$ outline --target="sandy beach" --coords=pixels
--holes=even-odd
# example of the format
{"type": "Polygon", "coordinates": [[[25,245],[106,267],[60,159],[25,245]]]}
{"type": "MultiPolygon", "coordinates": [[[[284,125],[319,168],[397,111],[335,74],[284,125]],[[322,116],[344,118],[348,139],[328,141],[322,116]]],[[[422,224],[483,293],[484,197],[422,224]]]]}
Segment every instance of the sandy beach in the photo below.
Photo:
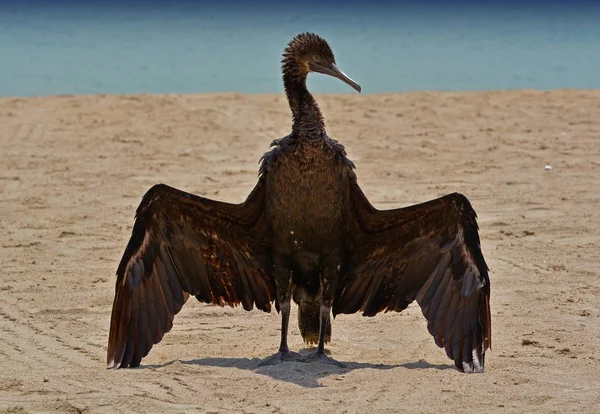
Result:
{"type": "MultiPolygon", "coordinates": [[[[256,183],[258,161],[273,139],[289,134],[291,121],[284,95],[209,94],[203,95],[68,96],[0,99],[0,408],[10,412],[318,412],[437,412],[469,410],[479,412],[597,412],[600,408],[600,146],[600,90],[560,90],[549,92],[527,91],[316,96],[325,115],[329,135],[343,143],[357,167],[358,182],[376,208],[401,207],[457,191],[466,194],[479,216],[483,252],[490,268],[493,348],[487,355],[485,374],[461,375],[427,332],[426,323],[416,303],[400,314],[388,313],[371,318],[340,314],[333,323],[331,355],[347,367],[292,362],[276,366],[258,367],[260,361],[276,352],[280,330],[280,315],[209,306],[190,300],[175,319],[174,327],[136,369],[106,371],[106,347],[116,268],[131,233],[134,211],[147,189],[160,182],[210,198],[241,203],[256,183]]],[[[293,309],[290,340],[292,350],[310,353],[300,338],[293,309]]]]}

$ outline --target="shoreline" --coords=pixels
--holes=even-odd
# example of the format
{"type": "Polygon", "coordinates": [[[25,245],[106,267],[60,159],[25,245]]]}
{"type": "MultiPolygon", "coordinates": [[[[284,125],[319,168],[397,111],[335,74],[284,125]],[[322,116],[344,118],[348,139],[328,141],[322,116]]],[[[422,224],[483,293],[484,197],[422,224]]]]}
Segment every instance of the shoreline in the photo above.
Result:
{"type": "MultiPolygon", "coordinates": [[[[491,89],[469,90],[416,90],[393,92],[363,92],[359,94],[355,92],[339,93],[328,93],[310,92],[316,97],[344,97],[353,95],[382,97],[392,95],[446,94],[470,95],[474,94],[497,93],[546,93],[569,92],[595,92],[600,91],[600,88],[563,88],[545,89],[523,88],[521,89],[491,89]]],[[[178,92],[170,93],[137,92],[133,93],[106,93],[72,94],[38,95],[28,96],[0,96],[0,100],[21,99],[72,98],[100,97],[102,98],[111,97],[130,97],[135,96],[144,97],[148,96],[153,97],[161,96],[168,97],[182,96],[180,97],[199,96],[239,96],[243,97],[254,96],[266,96],[264,97],[284,95],[284,90],[279,92],[257,93],[235,92],[190,92],[182,93],[178,92]]]]}

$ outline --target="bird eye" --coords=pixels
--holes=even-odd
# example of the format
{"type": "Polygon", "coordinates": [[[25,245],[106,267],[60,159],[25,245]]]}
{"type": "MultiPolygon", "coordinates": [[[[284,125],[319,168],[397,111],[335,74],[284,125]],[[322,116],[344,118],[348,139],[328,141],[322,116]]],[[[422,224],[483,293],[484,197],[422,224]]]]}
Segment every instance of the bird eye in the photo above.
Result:
{"type": "Polygon", "coordinates": [[[321,59],[320,56],[316,55],[314,55],[313,58],[313,62],[318,63],[320,63],[321,59]]]}

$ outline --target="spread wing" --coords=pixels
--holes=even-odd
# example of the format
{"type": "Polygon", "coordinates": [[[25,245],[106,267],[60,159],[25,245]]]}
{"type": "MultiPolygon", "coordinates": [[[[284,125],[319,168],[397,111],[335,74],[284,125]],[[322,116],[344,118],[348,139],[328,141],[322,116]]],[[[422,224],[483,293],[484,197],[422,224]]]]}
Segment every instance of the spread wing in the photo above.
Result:
{"type": "Polygon", "coordinates": [[[267,234],[263,218],[264,185],[260,182],[243,204],[223,203],[192,195],[165,185],[156,185],[147,192],[138,208],[131,238],[118,268],[108,344],[107,363],[109,368],[132,367],[139,366],[141,360],[172,326],[173,318],[180,310],[190,294],[202,302],[234,306],[241,303],[244,309],[249,310],[254,306],[269,313],[275,295],[275,285],[269,273],[267,234]]]}
{"type": "Polygon", "coordinates": [[[448,356],[459,370],[465,372],[481,372],[484,368],[484,352],[491,346],[490,285],[487,266],[481,251],[475,212],[465,196],[455,193],[424,203],[400,209],[379,211],[370,204],[355,181],[351,186],[351,202],[355,219],[349,235],[350,254],[346,276],[341,282],[333,309],[334,314],[362,312],[366,316],[373,316],[381,311],[403,311],[415,298],[420,306],[437,345],[444,348],[448,356]]]}

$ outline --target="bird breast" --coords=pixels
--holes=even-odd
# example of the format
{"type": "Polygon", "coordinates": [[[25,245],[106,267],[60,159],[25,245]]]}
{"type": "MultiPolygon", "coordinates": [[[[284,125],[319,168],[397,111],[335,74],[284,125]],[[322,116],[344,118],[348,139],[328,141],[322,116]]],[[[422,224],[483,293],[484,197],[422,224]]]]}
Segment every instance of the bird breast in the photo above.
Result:
{"type": "Polygon", "coordinates": [[[269,172],[267,179],[267,212],[275,241],[290,251],[306,250],[316,253],[320,253],[329,248],[338,247],[342,241],[346,214],[346,201],[342,167],[332,152],[325,149],[311,148],[291,151],[278,157],[278,161],[269,172]]]}

